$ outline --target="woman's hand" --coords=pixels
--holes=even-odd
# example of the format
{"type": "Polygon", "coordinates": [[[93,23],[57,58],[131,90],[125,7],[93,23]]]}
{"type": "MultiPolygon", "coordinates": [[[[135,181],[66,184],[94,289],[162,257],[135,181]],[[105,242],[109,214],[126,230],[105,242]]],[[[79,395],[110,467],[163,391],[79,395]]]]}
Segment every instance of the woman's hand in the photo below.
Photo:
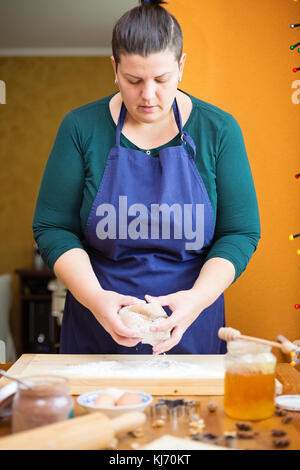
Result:
{"type": "Polygon", "coordinates": [[[101,290],[93,301],[93,305],[90,309],[98,321],[102,326],[112,337],[118,344],[129,347],[135,347],[141,340],[134,331],[125,326],[121,320],[118,313],[122,307],[138,303],[144,303],[146,302],[135,297],[123,295],[117,293],[113,291],[101,290]]]}
{"type": "Polygon", "coordinates": [[[199,293],[194,289],[190,289],[176,292],[165,296],[153,297],[146,295],[145,297],[148,302],[154,301],[158,302],[163,306],[168,306],[173,313],[168,318],[163,320],[156,326],[151,328],[152,331],[167,331],[171,329],[171,335],[169,339],[153,346],[153,354],[155,355],[166,352],[179,343],[184,333],[196,319],[204,308],[201,306],[199,293]]]}

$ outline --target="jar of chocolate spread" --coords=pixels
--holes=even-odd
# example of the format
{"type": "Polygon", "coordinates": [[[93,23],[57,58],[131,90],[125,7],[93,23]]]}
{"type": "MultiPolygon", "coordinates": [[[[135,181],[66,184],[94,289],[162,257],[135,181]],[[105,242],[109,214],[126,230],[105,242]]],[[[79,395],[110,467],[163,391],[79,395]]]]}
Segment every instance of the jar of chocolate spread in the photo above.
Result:
{"type": "Polygon", "coordinates": [[[13,433],[65,420],[73,416],[74,401],[69,391],[69,385],[67,379],[57,376],[32,376],[25,379],[32,383],[31,388],[26,388],[19,383],[17,392],[14,397],[12,405],[12,431],[13,433]]]}

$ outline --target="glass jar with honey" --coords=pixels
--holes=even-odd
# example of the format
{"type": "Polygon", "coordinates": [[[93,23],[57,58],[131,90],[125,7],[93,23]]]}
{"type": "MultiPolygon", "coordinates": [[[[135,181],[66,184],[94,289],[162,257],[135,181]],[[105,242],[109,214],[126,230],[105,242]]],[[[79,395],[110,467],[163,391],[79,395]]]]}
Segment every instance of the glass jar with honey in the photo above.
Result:
{"type": "Polygon", "coordinates": [[[228,352],[225,357],[224,411],[230,417],[241,420],[259,420],[268,418],[273,415],[275,408],[275,376],[276,358],[271,352],[271,347],[269,346],[247,341],[235,340],[227,343],[228,352]]]}

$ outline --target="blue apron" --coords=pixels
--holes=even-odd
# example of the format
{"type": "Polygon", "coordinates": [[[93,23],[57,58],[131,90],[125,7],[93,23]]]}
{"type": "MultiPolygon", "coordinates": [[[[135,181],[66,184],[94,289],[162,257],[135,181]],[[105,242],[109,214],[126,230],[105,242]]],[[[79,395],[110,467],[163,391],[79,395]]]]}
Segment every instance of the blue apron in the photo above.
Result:
{"type": "MultiPolygon", "coordinates": [[[[142,151],[120,146],[120,138],[126,115],[126,106],[122,103],[116,131],[116,144],[110,151],[101,183],[91,209],[85,229],[83,245],[89,255],[92,266],[102,288],[126,295],[131,295],[144,300],[145,294],[160,296],[191,288],[198,277],[214,237],[215,217],[204,183],[195,164],[196,149],[192,138],[182,130],[181,115],[175,98],[173,105],[174,116],[181,136],[180,145],[161,149],[157,158],[142,151]]],[[[61,335],[60,353],[69,354],[152,354],[152,347],[141,343],[133,347],[125,347],[115,342],[90,311],[80,304],[68,290],[64,311],[61,335]]],[[[168,354],[217,354],[226,352],[226,344],[217,337],[218,329],[225,324],[223,293],[213,304],[204,310],[186,331],[181,340],[168,354]]],[[[171,312],[168,307],[164,307],[169,316],[171,312]]]]}

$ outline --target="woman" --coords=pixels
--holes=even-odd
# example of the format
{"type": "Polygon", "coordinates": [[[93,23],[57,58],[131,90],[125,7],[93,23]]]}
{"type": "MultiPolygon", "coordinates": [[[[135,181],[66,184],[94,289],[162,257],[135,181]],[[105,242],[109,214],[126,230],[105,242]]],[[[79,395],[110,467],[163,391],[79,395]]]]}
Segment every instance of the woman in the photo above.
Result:
{"type": "Polygon", "coordinates": [[[33,226],[35,238],[45,261],[68,289],[61,333],[61,353],[77,353],[156,354],[167,352],[174,354],[216,354],[225,352],[225,345],[217,336],[218,329],[224,325],[224,292],[244,271],[260,239],[260,225],[256,196],[242,134],[236,120],[228,113],[177,88],[182,77],[186,56],[182,51],[182,34],[178,21],[161,6],[164,1],[146,1],[124,14],[115,25],[112,42],[113,50],[112,63],[119,92],[76,109],[67,114],[60,127],[45,170],[37,202],[33,226]],[[123,325],[118,316],[120,307],[147,300],[158,300],[169,315],[156,330],[172,332],[170,338],[155,346],[141,344],[135,332],[123,325]]]}

